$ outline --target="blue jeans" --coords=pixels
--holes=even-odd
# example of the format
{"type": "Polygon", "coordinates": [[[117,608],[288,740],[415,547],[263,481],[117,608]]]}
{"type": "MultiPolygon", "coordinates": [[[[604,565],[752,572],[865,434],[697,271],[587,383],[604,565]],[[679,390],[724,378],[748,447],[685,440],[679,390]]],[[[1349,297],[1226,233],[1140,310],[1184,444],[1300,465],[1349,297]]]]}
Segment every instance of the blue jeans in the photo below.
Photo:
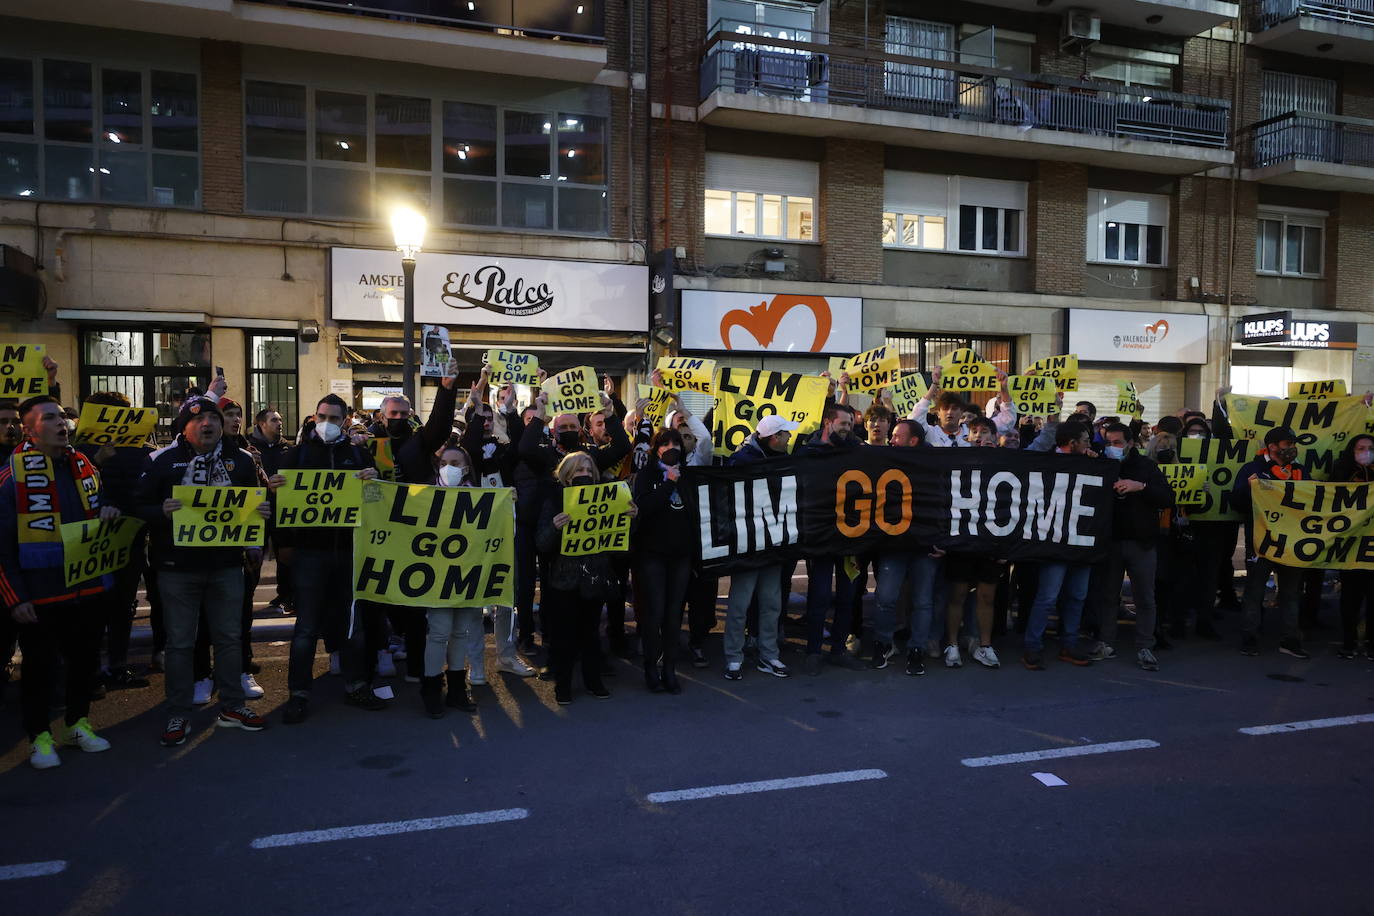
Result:
{"type": "Polygon", "coordinates": [[[1060,562],[1040,563],[1038,588],[1031,610],[1024,641],[1026,651],[1040,651],[1043,647],[1043,636],[1051,613],[1058,604],[1060,614],[1059,628],[1061,649],[1076,646],[1083,605],[1087,595],[1092,565],[1060,562]],[[1064,596],[1061,602],[1061,588],[1064,596]]]}
{"type": "Polygon", "coordinates": [[[895,630],[901,627],[903,615],[898,608],[903,587],[909,580],[911,647],[923,649],[930,632],[934,601],[933,585],[941,562],[923,550],[914,552],[898,551],[878,554],[877,561],[876,607],[874,621],[874,632],[877,640],[888,645],[893,643],[895,630]]]}
{"type": "Polygon", "coordinates": [[[833,608],[834,619],[831,631],[832,654],[844,651],[852,620],[854,581],[845,573],[843,557],[808,558],[807,631],[807,654],[813,654],[822,652],[827,610],[833,608]]]}

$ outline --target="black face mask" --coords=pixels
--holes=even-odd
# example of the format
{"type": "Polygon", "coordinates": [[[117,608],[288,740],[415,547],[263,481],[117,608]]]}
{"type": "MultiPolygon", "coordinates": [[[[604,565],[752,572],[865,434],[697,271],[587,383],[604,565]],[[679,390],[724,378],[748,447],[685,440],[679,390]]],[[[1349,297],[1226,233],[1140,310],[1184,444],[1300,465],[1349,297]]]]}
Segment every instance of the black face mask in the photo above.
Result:
{"type": "Polygon", "coordinates": [[[389,436],[395,438],[404,438],[410,435],[411,429],[407,418],[391,418],[386,420],[386,428],[389,436]]]}
{"type": "Polygon", "coordinates": [[[675,448],[670,448],[660,454],[660,459],[661,463],[667,466],[675,466],[681,461],[681,453],[679,449],[675,448]]]}
{"type": "Polygon", "coordinates": [[[1278,461],[1283,467],[1293,463],[1296,459],[1299,451],[1295,448],[1278,449],[1278,461]]]}
{"type": "Polygon", "coordinates": [[[576,450],[581,446],[581,436],[580,432],[573,430],[567,430],[557,434],[558,443],[563,450],[569,452],[576,450]]]}
{"type": "Polygon", "coordinates": [[[1160,463],[1174,463],[1176,459],[1176,451],[1172,449],[1164,449],[1157,452],[1157,461],[1160,463]]]}
{"type": "Polygon", "coordinates": [[[577,475],[571,479],[571,486],[588,486],[596,484],[596,479],[590,475],[577,475]]]}

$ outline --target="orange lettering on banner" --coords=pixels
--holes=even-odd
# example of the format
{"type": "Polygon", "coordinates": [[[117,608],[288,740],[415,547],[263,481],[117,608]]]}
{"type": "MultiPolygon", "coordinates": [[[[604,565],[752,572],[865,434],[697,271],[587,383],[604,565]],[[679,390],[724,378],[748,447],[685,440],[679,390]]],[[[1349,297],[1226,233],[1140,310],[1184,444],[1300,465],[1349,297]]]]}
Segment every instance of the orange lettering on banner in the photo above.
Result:
{"type": "Polygon", "coordinates": [[[912,511],[913,495],[910,476],[898,469],[894,468],[888,470],[881,475],[877,483],[877,495],[874,520],[879,528],[889,535],[903,535],[909,527],[912,520],[912,511]],[[900,505],[901,515],[896,523],[887,522],[885,509],[888,503],[887,495],[888,487],[895,482],[900,486],[902,492],[900,505]]]}
{"type": "Polygon", "coordinates": [[[729,338],[730,329],[737,326],[747,330],[765,350],[772,342],[778,327],[785,315],[795,308],[808,308],[814,316],[816,327],[815,337],[808,352],[820,352],[829,338],[832,324],[832,316],[828,301],[824,297],[780,294],[747,310],[735,309],[728,312],[722,317],[720,325],[720,337],[725,349],[732,349],[729,338]]]}

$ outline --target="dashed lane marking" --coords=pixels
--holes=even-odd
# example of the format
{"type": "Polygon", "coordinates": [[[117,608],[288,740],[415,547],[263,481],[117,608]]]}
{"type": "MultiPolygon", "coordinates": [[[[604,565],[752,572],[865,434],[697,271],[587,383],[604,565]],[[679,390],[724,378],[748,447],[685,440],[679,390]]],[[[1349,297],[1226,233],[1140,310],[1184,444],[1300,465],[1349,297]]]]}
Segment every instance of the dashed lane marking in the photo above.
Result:
{"type": "Polygon", "coordinates": [[[1054,774],[1045,772],[1032,773],[1033,777],[1045,786],[1050,787],[1056,787],[1067,786],[1067,782],[1054,774]]]}
{"type": "Polygon", "coordinates": [[[1239,728],[1238,732],[1248,735],[1266,735],[1367,723],[1374,723],[1374,713],[1348,716],[1299,721],[1279,724],[1239,728]]]}
{"type": "Polygon", "coordinates": [[[960,761],[966,767],[983,767],[1030,762],[1042,760],[1092,755],[1146,749],[1158,747],[1159,743],[1149,739],[1135,740],[1065,747],[1018,753],[964,759],[960,761]]]}
{"type": "Polygon", "coordinates": [[[660,803],[702,799],[723,796],[746,794],[888,778],[887,773],[879,768],[858,770],[827,773],[796,777],[702,787],[652,793],[646,797],[649,802],[660,803]]]}
{"type": "Polygon", "coordinates": [[[251,848],[258,849],[278,848],[351,839],[357,839],[488,824],[525,819],[530,815],[528,809],[513,808],[457,815],[378,823],[304,832],[271,835],[254,839],[250,844],[251,848]]]}

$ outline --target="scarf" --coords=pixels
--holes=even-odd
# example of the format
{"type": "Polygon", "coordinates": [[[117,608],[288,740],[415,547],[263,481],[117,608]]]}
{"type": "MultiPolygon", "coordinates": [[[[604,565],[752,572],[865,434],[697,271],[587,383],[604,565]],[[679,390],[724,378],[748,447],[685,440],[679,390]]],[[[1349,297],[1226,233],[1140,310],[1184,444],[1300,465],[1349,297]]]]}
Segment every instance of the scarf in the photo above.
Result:
{"type": "MultiPolygon", "coordinates": [[[[26,566],[45,567],[59,566],[62,561],[62,542],[60,530],[62,515],[54,462],[27,437],[10,457],[10,467],[16,489],[16,503],[21,562],[26,566]]],[[[88,519],[96,517],[100,509],[99,493],[100,483],[96,468],[85,456],[71,447],[66,447],[64,456],[82,502],[83,516],[88,519]]]]}
{"type": "Polygon", "coordinates": [[[390,436],[378,436],[368,440],[368,447],[373,457],[379,478],[393,482],[398,480],[398,470],[390,436]]]}
{"type": "MultiPolygon", "coordinates": [[[[222,457],[223,439],[211,450],[203,454],[195,454],[188,463],[181,482],[184,485],[209,486],[229,486],[233,481],[222,457]]],[[[190,449],[189,443],[185,446],[190,449]]]]}

